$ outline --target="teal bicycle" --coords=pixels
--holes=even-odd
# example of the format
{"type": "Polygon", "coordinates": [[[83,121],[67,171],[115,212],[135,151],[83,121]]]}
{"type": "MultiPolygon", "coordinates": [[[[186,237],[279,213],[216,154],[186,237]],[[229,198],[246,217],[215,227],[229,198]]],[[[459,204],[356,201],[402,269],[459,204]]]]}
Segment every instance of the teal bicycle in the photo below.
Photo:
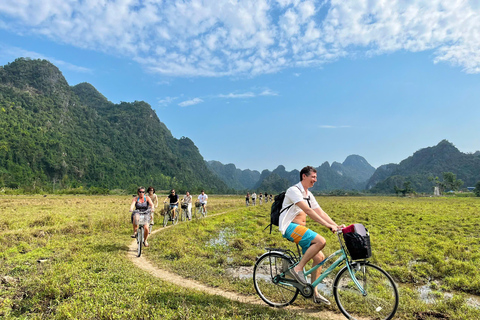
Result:
{"type": "Polygon", "coordinates": [[[337,231],[337,235],[340,245],[340,249],[309,270],[304,272],[305,278],[328,261],[338,257],[312,284],[304,285],[295,280],[289,271],[300,262],[301,255],[298,247],[298,256],[290,250],[275,248],[265,248],[268,252],[259,257],[255,265],[253,273],[254,286],[261,299],[269,305],[275,307],[286,307],[295,301],[299,293],[306,298],[311,298],[314,293],[314,288],[318,285],[335,269],[345,263],[337,274],[333,283],[333,294],[340,311],[349,319],[370,319],[387,320],[392,319],[396,312],[399,301],[398,289],[390,275],[378,266],[372,264],[365,259],[358,261],[353,261],[341,237],[342,231],[337,231]]]}

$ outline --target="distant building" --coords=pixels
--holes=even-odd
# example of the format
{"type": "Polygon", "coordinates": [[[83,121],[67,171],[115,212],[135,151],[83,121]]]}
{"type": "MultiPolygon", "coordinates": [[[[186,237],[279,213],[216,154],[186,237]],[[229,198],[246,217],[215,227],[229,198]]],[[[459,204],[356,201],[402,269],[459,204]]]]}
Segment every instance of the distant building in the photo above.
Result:
{"type": "Polygon", "coordinates": [[[438,186],[435,186],[434,189],[434,196],[440,196],[440,190],[438,186]]]}
{"type": "Polygon", "coordinates": [[[469,192],[473,192],[475,188],[476,187],[467,187],[467,188],[469,192]]]}

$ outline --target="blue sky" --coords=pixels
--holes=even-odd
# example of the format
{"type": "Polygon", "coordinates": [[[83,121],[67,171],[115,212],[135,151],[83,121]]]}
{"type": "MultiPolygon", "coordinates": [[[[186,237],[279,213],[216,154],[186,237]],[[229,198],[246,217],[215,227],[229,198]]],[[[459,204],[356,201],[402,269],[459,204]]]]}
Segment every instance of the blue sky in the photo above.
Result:
{"type": "Polygon", "coordinates": [[[242,169],[272,170],[282,163],[289,171],[308,165],[320,166],[323,162],[343,162],[348,155],[359,154],[375,167],[389,163],[398,163],[421,148],[433,146],[445,138],[463,152],[480,151],[478,128],[480,114],[480,1],[417,1],[413,0],[369,1],[258,0],[254,1],[183,1],[125,0],[120,1],[4,0],[0,3],[0,64],[4,65],[19,57],[48,59],[61,70],[70,85],[89,82],[112,102],[143,100],[150,104],[175,137],[185,136],[192,139],[205,159],[231,163],[242,169]]]}

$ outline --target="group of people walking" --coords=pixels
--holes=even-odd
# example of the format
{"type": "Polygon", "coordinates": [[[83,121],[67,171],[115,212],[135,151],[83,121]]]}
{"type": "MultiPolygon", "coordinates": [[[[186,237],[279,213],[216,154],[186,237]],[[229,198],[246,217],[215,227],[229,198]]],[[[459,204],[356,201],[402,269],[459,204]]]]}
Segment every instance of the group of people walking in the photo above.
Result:
{"type": "MultiPolygon", "coordinates": [[[[139,214],[143,214],[148,215],[148,219],[154,224],[154,213],[159,201],[154,188],[150,186],[147,190],[147,195],[144,187],[139,187],[137,190],[137,196],[134,196],[130,207],[132,225],[133,225],[134,234],[130,237],[135,238],[137,234],[138,225],[134,215],[139,214]]],[[[179,202],[179,197],[173,188],[164,200],[164,204],[168,203],[169,207],[172,211],[172,219],[174,219],[177,213],[179,202]]],[[[188,191],[187,192],[181,201],[182,205],[186,205],[188,219],[191,220],[192,216],[191,207],[192,209],[192,197],[188,191]]],[[[197,201],[200,205],[206,211],[208,195],[202,190],[200,195],[198,196],[197,201]]],[[[147,240],[149,233],[148,223],[146,226],[145,224],[144,244],[145,248],[149,246],[147,240]]]]}
{"type": "MultiPolygon", "coordinates": [[[[266,192],[265,193],[265,194],[260,193],[258,196],[259,204],[261,205],[265,200],[265,203],[272,202],[273,200],[273,195],[266,192]]],[[[247,194],[245,198],[246,203],[246,207],[250,205],[250,200],[252,201],[252,205],[255,206],[256,204],[257,199],[257,195],[254,191],[250,196],[250,193],[247,192],[247,194]]]]}

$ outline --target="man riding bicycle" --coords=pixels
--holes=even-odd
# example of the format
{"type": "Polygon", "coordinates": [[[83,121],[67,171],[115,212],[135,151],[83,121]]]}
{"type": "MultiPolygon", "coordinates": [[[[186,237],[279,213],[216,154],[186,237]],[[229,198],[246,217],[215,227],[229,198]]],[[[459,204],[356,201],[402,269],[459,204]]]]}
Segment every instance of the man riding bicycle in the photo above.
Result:
{"type": "Polygon", "coordinates": [[[172,189],[170,194],[165,198],[164,203],[167,203],[167,198],[169,201],[169,206],[172,211],[172,220],[176,219],[175,218],[176,212],[177,207],[178,209],[179,198],[174,189],[172,189]]]}
{"type": "Polygon", "coordinates": [[[209,195],[205,194],[204,190],[201,190],[201,194],[198,197],[198,201],[201,205],[202,206],[204,211],[206,212],[206,209],[208,196],[209,195]]]}
{"type": "MultiPolygon", "coordinates": [[[[289,271],[297,281],[303,284],[308,284],[303,273],[303,270],[308,261],[313,260],[314,265],[323,261],[325,257],[321,250],[326,246],[326,239],[306,227],[306,219],[307,215],[313,220],[334,232],[345,226],[338,226],[321,208],[313,195],[308,189],[312,187],[317,180],[317,173],[315,168],[308,166],[300,170],[300,182],[297,184],[287,189],[282,207],[282,212],[279,218],[279,230],[283,233],[283,237],[299,245],[302,249],[303,254],[299,264],[289,271]]],[[[314,287],[313,302],[320,303],[330,304],[329,301],[318,293],[317,287],[314,287]]],[[[315,281],[322,272],[320,267],[311,274],[311,282],[315,281]]]]}

